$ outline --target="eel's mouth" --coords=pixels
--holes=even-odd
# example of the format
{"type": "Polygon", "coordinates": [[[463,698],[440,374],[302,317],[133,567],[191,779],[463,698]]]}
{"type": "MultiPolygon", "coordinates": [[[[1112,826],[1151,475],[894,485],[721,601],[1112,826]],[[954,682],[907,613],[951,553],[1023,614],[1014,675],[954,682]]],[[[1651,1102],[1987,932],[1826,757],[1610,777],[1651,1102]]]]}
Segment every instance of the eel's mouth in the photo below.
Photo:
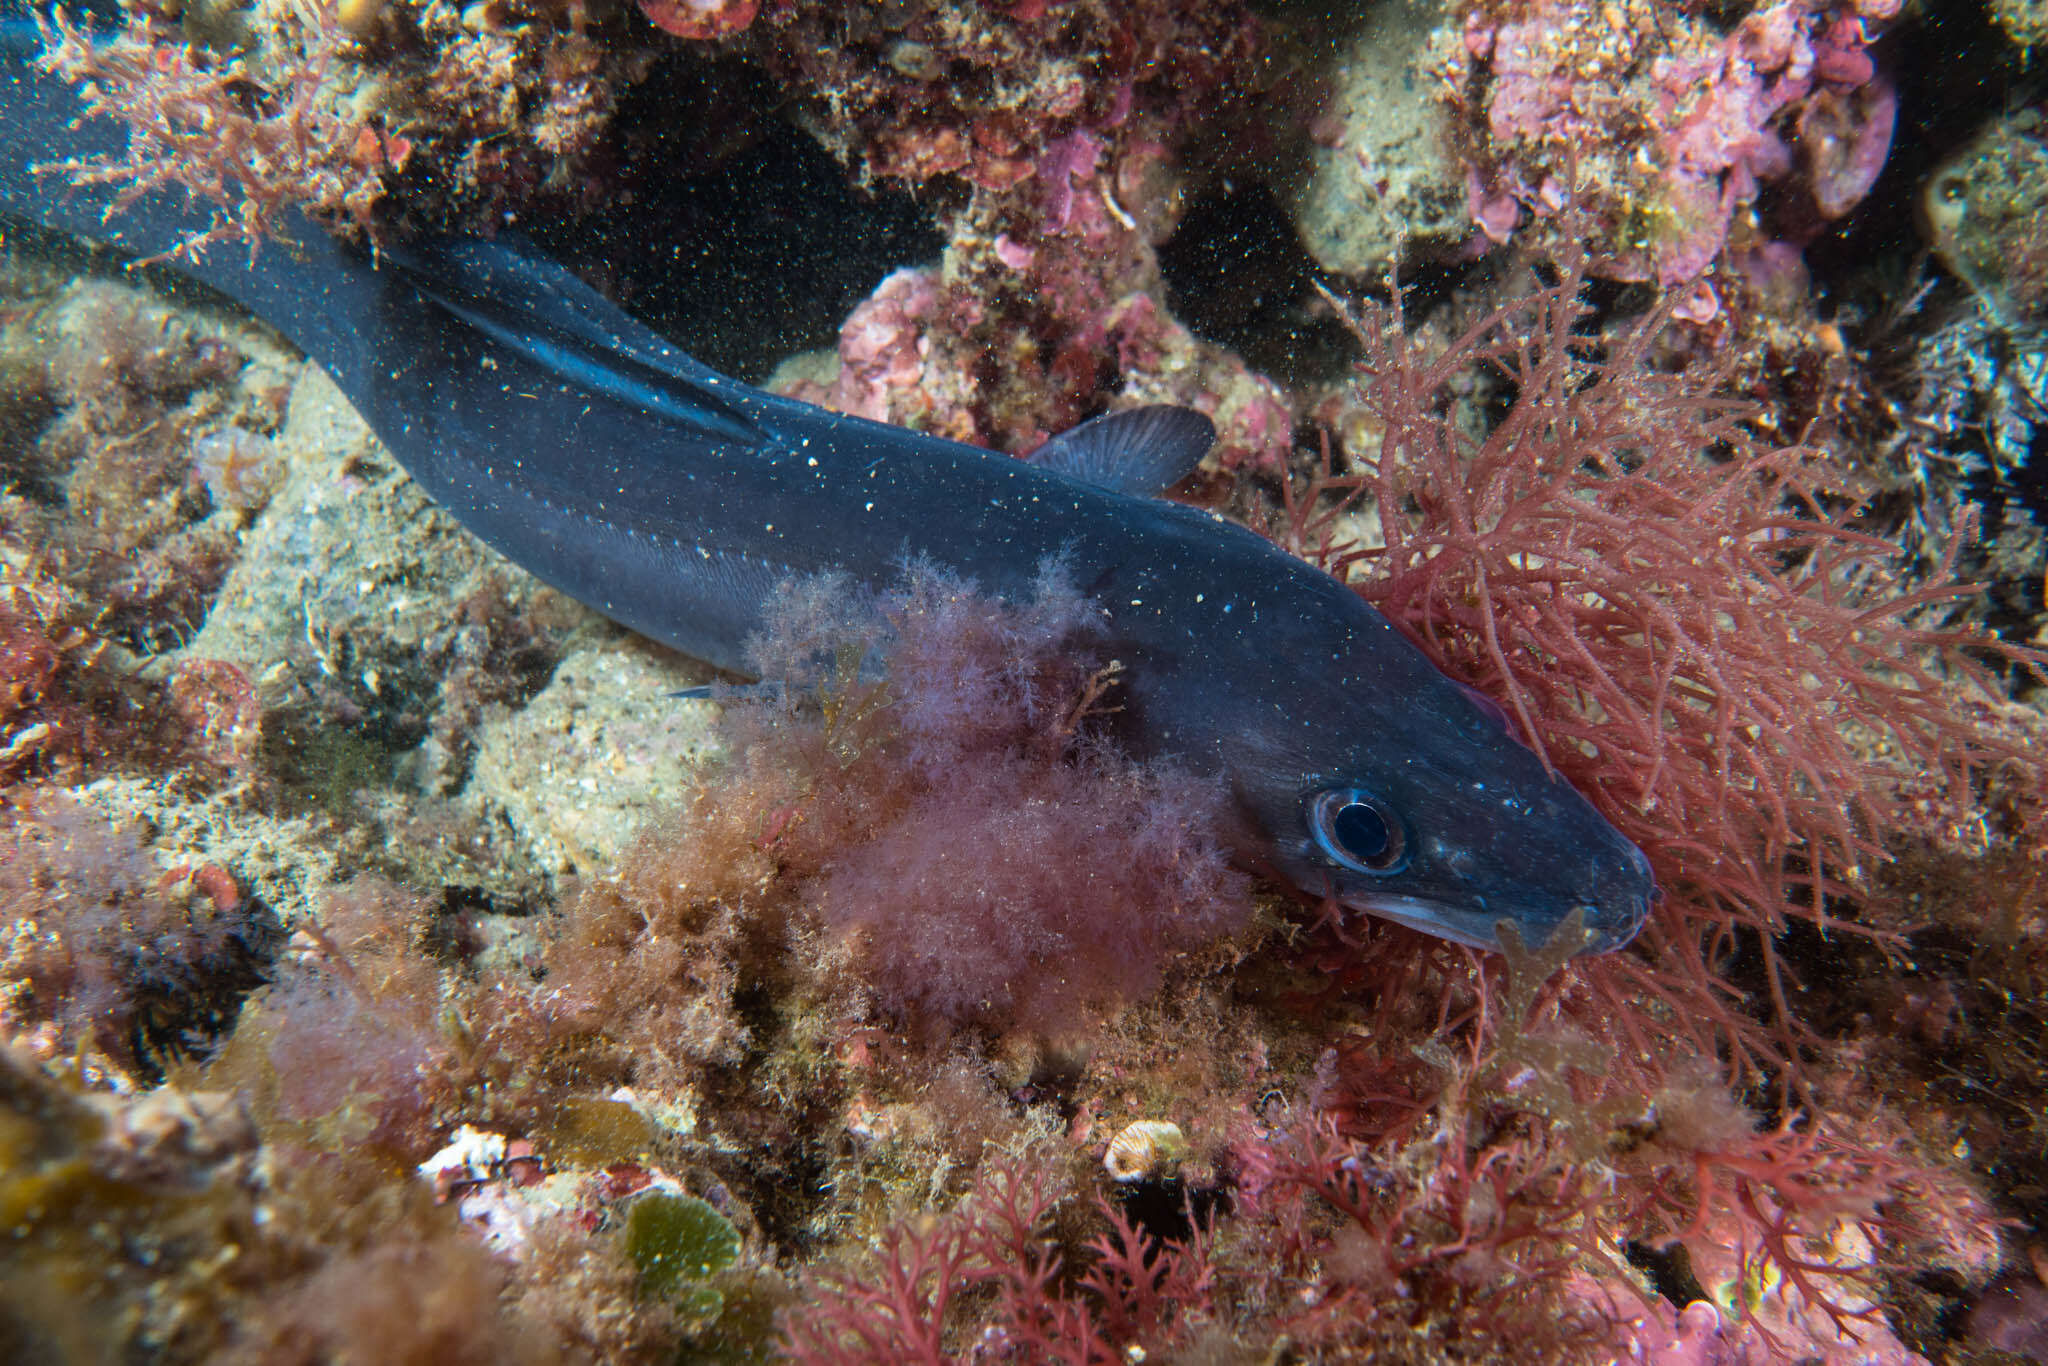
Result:
{"type": "Polygon", "coordinates": [[[1501,948],[1499,928],[1505,924],[1515,927],[1525,947],[1536,948],[1547,944],[1577,911],[1589,938],[1574,954],[1601,954],[1624,947],[1641,928],[1648,916],[1654,892],[1624,894],[1599,903],[1581,902],[1557,912],[1510,914],[1454,902],[1402,895],[1373,895],[1345,898],[1346,907],[1398,923],[1430,935],[1493,953],[1501,948]]]}

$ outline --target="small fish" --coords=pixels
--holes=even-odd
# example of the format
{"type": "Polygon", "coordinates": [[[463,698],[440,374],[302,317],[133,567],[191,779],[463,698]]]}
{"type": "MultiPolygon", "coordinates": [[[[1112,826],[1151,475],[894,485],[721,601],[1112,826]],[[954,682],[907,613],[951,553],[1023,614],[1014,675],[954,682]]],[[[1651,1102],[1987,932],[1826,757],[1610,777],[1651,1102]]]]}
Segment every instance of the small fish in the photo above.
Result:
{"type": "MultiPolygon", "coordinates": [[[[470,530],[543,580],[646,635],[732,671],[780,583],[827,570],[879,588],[916,556],[1002,597],[1028,597],[1040,566],[1055,559],[1103,613],[1098,648],[1124,665],[1115,724],[1127,750],[1221,778],[1231,797],[1230,843],[1245,862],[1273,869],[1307,893],[1470,945],[1495,948],[1500,923],[1539,943],[1577,911],[1595,951],[1624,945],[1644,921],[1656,891],[1646,857],[1510,732],[1495,709],[1449,678],[1346,586],[1222,517],[1155,496],[1194,468],[1213,440],[1208,420],[1186,409],[1147,407],[1083,423],[1025,461],[750,389],[701,365],[631,319],[559,265],[512,241],[443,240],[362,252],[301,221],[293,245],[170,262],[273,324],[326,370],[409,473],[470,530]]],[[[33,164],[119,151],[115,129],[84,122],[67,87],[18,64],[0,71],[0,211],[139,255],[160,254],[207,227],[203,213],[158,195],[109,216],[106,190],[68,190],[34,174],[33,164]]]]}

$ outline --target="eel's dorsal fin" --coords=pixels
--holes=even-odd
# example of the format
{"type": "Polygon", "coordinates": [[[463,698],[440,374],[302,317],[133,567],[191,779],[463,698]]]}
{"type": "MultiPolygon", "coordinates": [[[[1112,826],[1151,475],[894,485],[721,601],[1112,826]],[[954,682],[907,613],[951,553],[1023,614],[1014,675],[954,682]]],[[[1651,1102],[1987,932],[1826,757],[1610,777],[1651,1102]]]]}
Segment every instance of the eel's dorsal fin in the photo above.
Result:
{"type": "Polygon", "coordinates": [[[1026,457],[1030,463],[1098,487],[1127,494],[1158,496],[1192,472],[1215,441],[1214,427],[1208,418],[1186,407],[1151,405],[1107,414],[1078,425],[1053,438],[1026,457]]]}

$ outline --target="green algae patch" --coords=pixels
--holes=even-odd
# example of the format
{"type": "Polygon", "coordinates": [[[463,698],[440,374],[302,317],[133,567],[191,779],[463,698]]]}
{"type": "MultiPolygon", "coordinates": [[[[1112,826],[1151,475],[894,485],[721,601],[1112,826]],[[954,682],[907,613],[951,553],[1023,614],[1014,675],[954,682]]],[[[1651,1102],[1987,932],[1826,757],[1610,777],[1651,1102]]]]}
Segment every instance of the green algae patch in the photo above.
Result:
{"type": "Polygon", "coordinates": [[[621,1101],[571,1096],[549,1110],[544,1118],[541,1137],[551,1159],[559,1165],[596,1167],[648,1160],[660,1138],[653,1123],[634,1107],[621,1101]]]}
{"type": "Polygon", "coordinates": [[[652,1191],[635,1199],[627,1216],[625,1232],[627,1255],[639,1274],[641,1289],[646,1295],[673,1300],[684,1317],[705,1321],[715,1319],[724,1306],[721,1291],[703,1282],[730,1267],[738,1257],[741,1239],[733,1224],[707,1202],[694,1196],[652,1191]]]}

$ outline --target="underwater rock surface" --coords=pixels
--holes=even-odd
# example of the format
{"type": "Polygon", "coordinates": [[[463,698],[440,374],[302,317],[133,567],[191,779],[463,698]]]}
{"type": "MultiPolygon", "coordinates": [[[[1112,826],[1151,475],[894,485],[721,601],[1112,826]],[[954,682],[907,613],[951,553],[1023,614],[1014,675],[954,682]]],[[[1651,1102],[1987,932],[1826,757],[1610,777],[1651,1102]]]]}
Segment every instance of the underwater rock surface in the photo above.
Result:
{"type": "Polygon", "coordinates": [[[1337,274],[1376,275],[1397,264],[1406,252],[1456,248],[1471,231],[1464,172],[1455,151],[1455,119],[1427,74],[1451,38],[1442,28],[1443,9],[1429,0],[1394,0],[1365,7],[1357,31],[1345,40],[1321,113],[1312,171],[1294,198],[1294,213],[1304,243],[1323,268],[1337,274]]]}
{"type": "Polygon", "coordinates": [[[2028,109],[1994,121],[1933,173],[1924,192],[1924,210],[1932,245],[1949,269],[1976,292],[2004,326],[2035,331],[2048,324],[2048,229],[2042,225],[2048,210],[2048,133],[2039,111],[2028,109]]]}

